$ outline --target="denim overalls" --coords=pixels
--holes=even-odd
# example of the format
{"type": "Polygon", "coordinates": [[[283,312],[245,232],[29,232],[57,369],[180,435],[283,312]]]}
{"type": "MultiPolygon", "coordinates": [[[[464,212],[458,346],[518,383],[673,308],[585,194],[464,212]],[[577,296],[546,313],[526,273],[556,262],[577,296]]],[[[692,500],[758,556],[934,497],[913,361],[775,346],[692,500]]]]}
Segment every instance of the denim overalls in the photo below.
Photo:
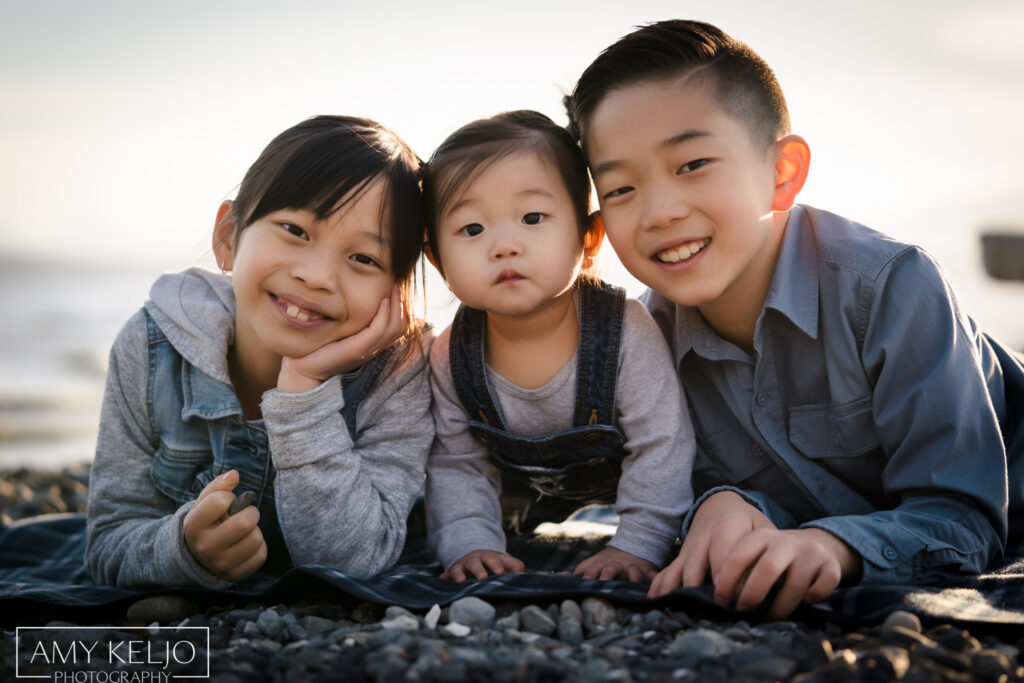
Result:
{"type": "Polygon", "coordinates": [[[579,334],[575,408],[572,429],[537,438],[513,435],[507,431],[487,382],[485,362],[485,312],[462,306],[455,315],[450,336],[450,366],[455,389],[470,419],[469,430],[487,446],[490,457],[501,473],[503,510],[513,509],[505,524],[513,531],[528,531],[543,521],[560,521],[580,507],[593,503],[614,502],[623,459],[627,454],[623,447],[626,438],[614,424],[615,391],[625,301],[624,290],[604,283],[579,285],[579,334]]]}
{"type": "MultiPolygon", "coordinates": [[[[273,487],[275,472],[270,456],[267,433],[261,425],[247,422],[233,387],[209,376],[184,359],[166,338],[147,311],[149,360],[147,395],[147,410],[156,439],[151,477],[157,489],[179,504],[194,500],[207,484],[223,472],[235,468],[241,476],[234,495],[250,490],[255,493],[260,516],[259,525],[268,547],[268,557],[263,569],[284,570],[292,565],[277,519],[273,487]]],[[[355,437],[358,406],[371,390],[393,351],[393,347],[377,356],[361,368],[342,377],[344,405],[341,411],[351,435],[355,437]]]]}

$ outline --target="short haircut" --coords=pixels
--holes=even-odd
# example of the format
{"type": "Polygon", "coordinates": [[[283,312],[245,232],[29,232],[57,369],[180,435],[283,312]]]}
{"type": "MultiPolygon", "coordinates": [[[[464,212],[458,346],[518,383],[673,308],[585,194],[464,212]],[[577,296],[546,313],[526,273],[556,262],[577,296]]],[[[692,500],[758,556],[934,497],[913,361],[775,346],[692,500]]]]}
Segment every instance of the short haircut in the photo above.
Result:
{"type": "Polygon", "coordinates": [[[453,132],[437,149],[425,168],[423,187],[426,203],[427,242],[431,245],[439,271],[443,274],[437,242],[439,220],[442,213],[455,197],[494,163],[517,153],[531,152],[548,162],[558,171],[576,211],[581,242],[587,232],[591,189],[586,163],[572,135],[545,115],[532,110],[515,110],[472,122],[453,132]]]}
{"type": "Polygon", "coordinates": [[[581,75],[572,93],[565,96],[564,102],[570,122],[569,130],[584,146],[588,123],[602,100],[614,90],[646,81],[668,79],[690,74],[697,75],[712,86],[719,106],[746,126],[755,145],[765,149],[790,131],[789,115],[784,96],[773,72],[764,60],[745,44],[734,39],[713,25],[697,21],[668,20],[644,26],[622,38],[602,52],[581,75]]]}

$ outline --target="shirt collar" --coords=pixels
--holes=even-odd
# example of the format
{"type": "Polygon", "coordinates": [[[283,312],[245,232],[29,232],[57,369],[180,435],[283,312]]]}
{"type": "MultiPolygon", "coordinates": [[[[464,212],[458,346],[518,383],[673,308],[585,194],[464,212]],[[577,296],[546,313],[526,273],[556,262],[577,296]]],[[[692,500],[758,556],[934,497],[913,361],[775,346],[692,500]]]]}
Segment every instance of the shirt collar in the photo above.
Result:
{"type": "MultiPolygon", "coordinates": [[[[815,237],[808,213],[798,204],[790,211],[774,273],[766,298],[764,308],[772,308],[787,317],[801,330],[811,338],[817,338],[818,316],[819,266],[815,237]]],[[[677,365],[691,349],[703,357],[713,360],[737,360],[751,362],[750,356],[734,345],[722,339],[707,323],[696,308],[676,305],[653,291],[648,292],[652,310],[674,307],[673,351],[677,365]]],[[[763,313],[756,331],[760,335],[763,313]]]]}
{"type": "Polygon", "coordinates": [[[819,262],[815,237],[810,217],[803,207],[796,205],[790,212],[774,273],[766,298],[764,308],[771,308],[783,314],[809,337],[816,339],[818,335],[819,293],[819,262]]]}

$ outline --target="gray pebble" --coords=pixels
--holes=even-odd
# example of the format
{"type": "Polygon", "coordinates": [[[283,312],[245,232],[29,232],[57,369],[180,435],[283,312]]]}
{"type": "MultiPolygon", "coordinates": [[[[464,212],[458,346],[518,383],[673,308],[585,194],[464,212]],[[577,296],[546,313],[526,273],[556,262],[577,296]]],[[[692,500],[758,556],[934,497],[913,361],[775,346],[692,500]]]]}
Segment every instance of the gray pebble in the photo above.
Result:
{"type": "Polygon", "coordinates": [[[608,601],[602,598],[590,596],[583,600],[581,607],[583,617],[582,622],[589,632],[604,629],[611,625],[616,623],[616,612],[614,606],[608,601]]]}
{"type": "Polygon", "coordinates": [[[271,638],[276,638],[280,636],[285,629],[286,625],[281,616],[271,607],[261,612],[255,623],[261,632],[271,638]]]}
{"type": "Polygon", "coordinates": [[[520,620],[523,630],[542,635],[549,636],[555,632],[557,627],[556,623],[546,611],[535,605],[530,605],[520,610],[520,620]]]}
{"type": "Polygon", "coordinates": [[[168,595],[146,597],[135,602],[127,609],[126,618],[129,622],[144,623],[148,624],[153,622],[166,623],[174,621],[178,621],[199,611],[198,606],[191,601],[178,596],[168,595]]]}
{"type": "Polygon", "coordinates": [[[732,653],[743,646],[733,641],[722,634],[710,629],[698,628],[680,633],[665,649],[665,653],[671,656],[689,659],[715,658],[732,653]]]}
{"type": "Polygon", "coordinates": [[[504,617],[497,619],[494,624],[497,628],[503,631],[511,630],[516,631],[520,630],[521,620],[518,610],[504,617]]]}
{"type": "Polygon", "coordinates": [[[560,615],[557,624],[558,637],[562,641],[571,645],[579,645],[583,640],[583,634],[582,625],[579,619],[571,613],[564,613],[560,615]]]}
{"type": "Polygon", "coordinates": [[[561,614],[570,614],[582,623],[583,619],[582,611],[579,604],[575,601],[570,599],[565,599],[560,605],[560,610],[561,614]]]}
{"type": "Polygon", "coordinates": [[[496,613],[495,608],[487,602],[474,596],[470,596],[454,601],[451,605],[449,611],[449,621],[471,626],[475,625],[480,626],[490,625],[493,621],[496,613]]]}
{"type": "Polygon", "coordinates": [[[254,491],[247,490],[233,500],[227,512],[228,516],[232,516],[236,514],[253,503],[257,497],[254,491]]]}
{"type": "Polygon", "coordinates": [[[314,615],[301,617],[300,622],[302,626],[308,633],[315,634],[330,630],[336,625],[333,621],[314,615]]]}

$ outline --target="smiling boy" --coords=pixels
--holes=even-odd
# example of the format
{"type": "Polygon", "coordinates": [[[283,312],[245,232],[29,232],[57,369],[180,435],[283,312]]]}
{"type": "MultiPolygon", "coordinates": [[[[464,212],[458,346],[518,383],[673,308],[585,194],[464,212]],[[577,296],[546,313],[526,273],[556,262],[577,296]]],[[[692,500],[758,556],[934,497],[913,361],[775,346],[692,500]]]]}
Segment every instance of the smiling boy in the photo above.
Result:
{"type": "Polygon", "coordinates": [[[626,269],[651,288],[646,301],[673,349],[679,375],[687,392],[699,446],[693,477],[697,500],[683,524],[684,543],[679,555],[652,583],[650,596],[701,583],[710,571],[717,601],[753,609],[781,582],[767,616],[783,618],[801,602],[825,599],[840,583],[922,583],[981,571],[1003,552],[1009,520],[1023,498],[1020,454],[1024,447],[1024,361],[987,338],[961,310],[942,271],[927,253],[833,214],[794,203],[807,175],[811,153],[805,140],[791,133],[784,96],[770,68],[750,49],[709,24],[667,20],[640,29],[607,48],[585,71],[566,103],[572,127],[587,154],[609,240],[626,269]]]}

